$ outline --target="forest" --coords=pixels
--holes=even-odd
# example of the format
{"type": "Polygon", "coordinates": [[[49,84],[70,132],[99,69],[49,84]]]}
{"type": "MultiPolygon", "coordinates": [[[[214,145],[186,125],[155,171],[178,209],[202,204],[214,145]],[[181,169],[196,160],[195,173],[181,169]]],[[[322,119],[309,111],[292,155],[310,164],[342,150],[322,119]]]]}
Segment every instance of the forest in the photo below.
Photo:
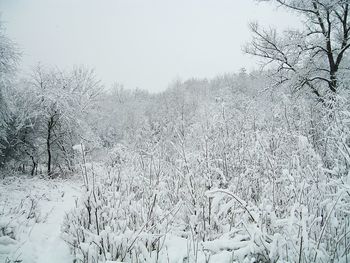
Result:
{"type": "Polygon", "coordinates": [[[350,106],[349,79],[350,29],[349,0],[273,0],[273,4],[297,14],[303,22],[303,28],[280,31],[250,23],[251,41],[244,46],[243,52],[259,58],[262,66],[260,70],[249,71],[244,68],[235,73],[223,73],[213,78],[174,79],[164,91],[154,93],[141,89],[127,89],[118,81],[111,87],[104,87],[94,70],[83,65],[64,68],[41,64],[34,65],[29,76],[19,77],[18,68],[21,62],[21,48],[9,38],[2,21],[0,28],[0,262],[104,263],[123,262],[171,263],[258,262],[350,262],[350,106]],[[56,219],[55,240],[50,239],[49,234],[56,219]],[[36,237],[41,243],[32,242],[36,237]],[[52,251],[47,250],[50,242],[52,251]]]}

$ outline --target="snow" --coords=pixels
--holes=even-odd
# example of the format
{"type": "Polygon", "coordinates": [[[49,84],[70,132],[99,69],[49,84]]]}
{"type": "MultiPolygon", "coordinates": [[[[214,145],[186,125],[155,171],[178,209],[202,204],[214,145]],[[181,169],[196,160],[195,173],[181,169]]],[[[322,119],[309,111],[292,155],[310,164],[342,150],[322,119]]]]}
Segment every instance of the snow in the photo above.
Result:
{"type": "Polygon", "coordinates": [[[63,263],[72,262],[73,259],[68,246],[61,237],[61,227],[65,214],[75,205],[75,199],[80,195],[80,185],[76,179],[64,180],[60,179],[50,180],[46,180],[36,177],[32,178],[26,177],[8,177],[0,182],[0,203],[4,204],[4,211],[10,212],[23,203],[25,208],[20,211],[25,214],[31,206],[27,205],[26,200],[38,200],[37,211],[35,211],[37,219],[19,218],[17,214],[12,215],[0,214],[2,218],[3,222],[8,221],[8,225],[11,225],[15,233],[13,237],[5,235],[0,237],[0,262],[6,262],[6,260],[22,260],[21,263],[63,263]]]}

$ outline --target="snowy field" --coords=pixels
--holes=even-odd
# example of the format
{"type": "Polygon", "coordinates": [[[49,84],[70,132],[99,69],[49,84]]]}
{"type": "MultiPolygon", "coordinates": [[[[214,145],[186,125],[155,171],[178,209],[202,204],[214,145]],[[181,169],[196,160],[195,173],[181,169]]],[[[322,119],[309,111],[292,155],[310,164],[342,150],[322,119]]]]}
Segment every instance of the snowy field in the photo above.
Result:
{"type": "Polygon", "coordinates": [[[4,20],[0,16],[0,263],[295,263],[350,263],[350,0],[335,0],[161,1],[130,1],[42,0],[12,1],[0,0],[4,20]],[[242,59],[233,52],[235,46],[247,56],[242,59]],[[168,85],[156,85],[164,78],[169,79],[168,85]],[[287,14],[292,15],[297,21],[288,23],[287,14]],[[281,18],[274,16],[283,9],[281,18]],[[275,13],[267,15],[265,9],[275,13]],[[244,22],[245,28],[237,22],[244,22]]]}
{"type": "MultiPolygon", "coordinates": [[[[66,217],[79,202],[81,194],[85,191],[80,178],[75,177],[68,179],[47,179],[22,175],[6,177],[0,180],[0,263],[11,263],[64,263],[75,262],[76,257],[73,256],[71,250],[62,233],[62,226],[66,217]]],[[[225,235],[219,240],[204,242],[192,241],[170,232],[162,235],[161,252],[148,254],[146,247],[142,253],[146,262],[221,262],[234,262],[232,251],[242,249],[246,254],[245,242],[241,240],[243,236],[237,235],[236,239],[229,235],[225,235]]],[[[137,233],[131,233],[130,237],[131,243],[135,243],[134,248],[141,248],[142,242],[137,241],[146,237],[141,228],[137,233]]],[[[89,253],[89,245],[79,244],[79,250],[89,253]]],[[[169,212],[178,212],[180,206],[169,212]]],[[[78,252],[77,258],[82,259],[78,252]]],[[[120,261],[106,261],[105,262],[120,262],[120,261]]]]}
{"type": "Polygon", "coordinates": [[[80,183],[75,178],[67,180],[60,179],[48,180],[36,177],[16,176],[11,176],[0,180],[0,262],[45,263],[64,263],[73,262],[68,246],[61,238],[61,226],[66,212],[74,206],[75,200],[80,194],[80,183]]]}

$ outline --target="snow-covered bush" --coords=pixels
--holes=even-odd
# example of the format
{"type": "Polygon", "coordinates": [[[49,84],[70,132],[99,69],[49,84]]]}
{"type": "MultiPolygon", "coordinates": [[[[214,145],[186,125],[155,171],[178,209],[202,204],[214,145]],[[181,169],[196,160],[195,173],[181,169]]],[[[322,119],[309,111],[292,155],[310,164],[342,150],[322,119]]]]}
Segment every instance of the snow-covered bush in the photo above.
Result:
{"type": "MultiPolygon", "coordinates": [[[[97,167],[91,172],[100,175],[91,174],[90,186],[86,190],[76,206],[75,210],[67,215],[63,230],[65,239],[71,246],[74,253],[81,262],[94,262],[110,260],[126,260],[131,261],[141,258],[148,259],[154,255],[161,245],[160,240],[163,235],[161,230],[166,227],[166,222],[164,217],[164,213],[159,206],[159,198],[157,194],[157,190],[147,191],[148,190],[132,168],[128,168],[119,158],[118,150],[125,151],[121,146],[113,151],[118,161],[112,161],[111,166],[105,167],[97,167]]],[[[128,160],[128,165],[133,160],[128,160]]]]}
{"type": "MultiPolygon", "coordinates": [[[[219,262],[215,260],[232,262],[336,262],[344,260],[348,252],[348,221],[349,201],[348,148],[349,124],[344,104],[340,112],[334,106],[332,115],[312,114],[303,104],[285,107],[279,106],[267,107],[272,114],[265,114],[248,104],[239,107],[209,104],[209,110],[200,108],[189,120],[187,126],[181,125],[182,121],[176,118],[164,128],[144,124],[136,134],[142,134],[127,146],[119,144],[108,154],[107,163],[89,170],[89,187],[72,212],[68,214],[63,228],[65,240],[69,243],[78,260],[86,263],[111,260],[132,262],[219,262]],[[329,129],[318,130],[316,135],[312,122],[329,129]],[[325,156],[320,149],[326,145],[328,150],[325,156]],[[333,159],[331,167],[326,159],[333,159]],[[184,253],[175,253],[181,247],[184,253]]],[[[292,100],[287,99],[277,103],[292,104],[292,100]]]]}
{"type": "Polygon", "coordinates": [[[40,197],[36,196],[31,196],[29,195],[19,201],[19,203],[14,206],[12,201],[4,199],[5,200],[1,200],[0,219],[0,237],[7,236],[15,240],[18,238],[18,233],[22,227],[26,227],[35,223],[38,223],[44,220],[44,215],[41,215],[40,209],[38,209],[38,204],[41,198],[46,198],[43,196],[40,197]]]}
{"type": "Polygon", "coordinates": [[[0,180],[0,262],[21,262],[23,257],[19,248],[24,245],[25,239],[29,236],[32,229],[38,224],[45,222],[47,215],[41,208],[41,203],[47,200],[47,196],[41,192],[40,193],[34,189],[27,191],[26,187],[32,187],[30,179],[26,178],[22,175],[7,175],[6,177],[0,180]],[[26,183],[30,183],[27,185],[23,185],[23,179],[26,183]]]}

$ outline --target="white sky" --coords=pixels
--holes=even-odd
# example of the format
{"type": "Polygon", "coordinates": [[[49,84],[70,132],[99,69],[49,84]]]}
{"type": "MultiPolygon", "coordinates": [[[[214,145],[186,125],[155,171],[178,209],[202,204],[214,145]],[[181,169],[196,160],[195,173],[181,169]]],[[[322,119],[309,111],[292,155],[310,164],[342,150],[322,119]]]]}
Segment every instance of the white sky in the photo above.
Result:
{"type": "Polygon", "coordinates": [[[18,43],[23,53],[22,64],[25,71],[40,61],[44,64],[65,67],[82,64],[95,68],[98,76],[107,86],[115,82],[123,83],[126,88],[140,87],[151,91],[164,90],[174,78],[211,77],[221,73],[237,71],[241,67],[252,69],[256,63],[255,59],[242,53],[242,47],[251,37],[247,26],[249,21],[258,21],[265,25],[276,26],[280,29],[297,26],[299,23],[297,18],[270,4],[258,4],[252,0],[0,0],[0,12],[9,36],[18,43]]]}

